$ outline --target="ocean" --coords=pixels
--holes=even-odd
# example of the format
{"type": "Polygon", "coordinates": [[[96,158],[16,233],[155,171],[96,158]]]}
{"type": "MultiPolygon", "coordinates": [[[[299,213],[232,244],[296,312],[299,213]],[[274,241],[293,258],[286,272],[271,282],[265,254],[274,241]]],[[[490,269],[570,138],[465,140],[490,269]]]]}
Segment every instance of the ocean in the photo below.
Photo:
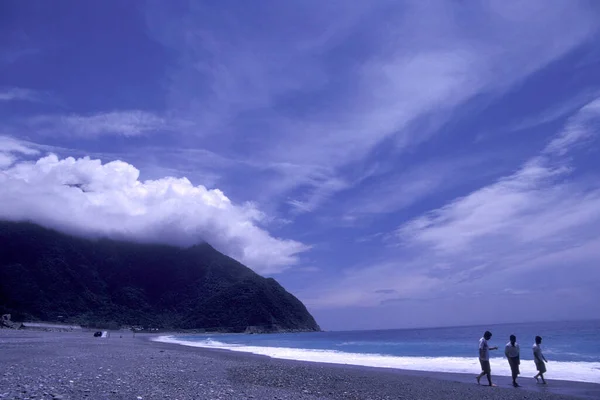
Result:
{"type": "Polygon", "coordinates": [[[542,350],[548,361],[546,378],[585,382],[600,383],[600,321],[579,321],[575,322],[545,322],[522,324],[510,324],[479,326],[361,331],[335,331],[311,333],[259,334],[213,334],[162,336],[159,341],[191,346],[224,349],[251,353],[284,359],[423,371],[478,374],[480,370],[478,359],[478,341],[486,329],[494,334],[489,342],[491,347],[498,346],[498,350],[491,352],[492,375],[510,376],[510,370],[504,355],[504,348],[511,334],[515,334],[521,349],[521,377],[532,378],[536,373],[531,349],[536,335],[543,336],[542,350]]]}

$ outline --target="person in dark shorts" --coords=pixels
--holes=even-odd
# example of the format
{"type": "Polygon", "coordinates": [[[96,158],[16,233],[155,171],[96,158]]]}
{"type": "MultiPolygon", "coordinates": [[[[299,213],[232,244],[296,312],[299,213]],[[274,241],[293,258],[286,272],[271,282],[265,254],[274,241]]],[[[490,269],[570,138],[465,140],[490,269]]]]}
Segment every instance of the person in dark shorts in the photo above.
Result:
{"type": "Polygon", "coordinates": [[[514,387],[520,387],[516,381],[517,376],[520,374],[519,364],[520,366],[520,348],[516,340],[516,335],[510,335],[510,341],[506,344],[505,349],[505,356],[507,357],[509,365],[511,369],[513,384],[514,387]]]}
{"type": "Polygon", "coordinates": [[[486,331],[482,337],[479,342],[479,359],[482,371],[476,378],[478,384],[480,383],[480,379],[486,374],[490,386],[497,386],[492,383],[491,376],[491,369],[489,355],[489,350],[496,350],[498,347],[489,347],[488,341],[492,336],[492,332],[486,331]]]}
{"type": "Polygon", "coordinates": [[[546,373],[546,363],[548,362],[544,356],[541,349],[542,338],[540,336],[536,336],[534,345],[533,346],[533,350],[534,360],[538,374],[534,376],[534,377],[539,384],[539,378],[541,378],[542,384],[546,384],[543,374],[546,373]]]}

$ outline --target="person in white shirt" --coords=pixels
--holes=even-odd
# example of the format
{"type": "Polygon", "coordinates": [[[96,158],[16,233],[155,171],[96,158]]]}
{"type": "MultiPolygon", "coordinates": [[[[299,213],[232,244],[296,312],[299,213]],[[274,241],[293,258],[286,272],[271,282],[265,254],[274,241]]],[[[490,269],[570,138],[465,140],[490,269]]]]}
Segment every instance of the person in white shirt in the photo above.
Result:
{"type": "Polygon", "coordinates": [[[542,338],[540,336],[536,336],[534,345],[533,346],[533,350],[534,360],[538,374],[534,376],[534,377],[539,384],[539,378],[541,378],[542,384],[546,384],[546,382],[543,375],[546,371],[546,367],[545,363],[548,362],[544,356],[541,349],[542,338]]]}
{"type": "Polygon", "coordinates": [[[482,371],[476,378],[478,384],[480,383],[480,379],[486,374],[490,386],[497,386],[492,383],[491,376],[491,368],[489,358],[489,351],[498,349],[495,347],[489,347],[488,341],[492,336],[492,332],[486,331],[482,337],[479,342],[479,359],[482,371]]]}
{"type": "Polygon", "coordinates": [[[510,341],[506,344],[505,349],[505,356],[507,357],[509,365],[511,369],[513,384],[514,387],[520,387],[516,381],[517,376],[520,374],[519,366],[520,364],[520,348],[516,341],[516,335],[510,335],[510,341]]]}

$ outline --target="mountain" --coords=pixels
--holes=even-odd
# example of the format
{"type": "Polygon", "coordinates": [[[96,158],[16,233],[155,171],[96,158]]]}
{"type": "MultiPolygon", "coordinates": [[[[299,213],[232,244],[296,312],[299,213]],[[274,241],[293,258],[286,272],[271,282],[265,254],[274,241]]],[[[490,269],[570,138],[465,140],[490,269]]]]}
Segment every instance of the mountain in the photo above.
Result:
{"type": "Polygon", "coordinates": [[[254,331],[319,331],[319,327],[304,305],[272,278],[264,278],[233,259],[224,255],[206,243],[187,248],[99,239],[95,240],[71,236],[29,223],[0,221],[0,314],[11,313],[14,320],[62,321],[90,326],[136,325],[166,329],[203,329],[233,332],[254,331]]]}

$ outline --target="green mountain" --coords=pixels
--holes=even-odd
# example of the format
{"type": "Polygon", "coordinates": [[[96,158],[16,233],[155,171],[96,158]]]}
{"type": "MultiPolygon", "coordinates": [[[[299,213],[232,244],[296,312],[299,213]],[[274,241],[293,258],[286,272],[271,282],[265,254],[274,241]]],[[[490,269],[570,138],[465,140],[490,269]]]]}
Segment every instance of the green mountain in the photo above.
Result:
{"type": "Polygon", "coordinates": [[[143,244],[105,239],[94,240],[74,237],[32,224],[0,221],[0,314],[11,313],[14,320],[61,321],[91,326],[122,325],[152,327],[166,329],[202,329],[235,332],[251,330],[264,332],[291,331],[318,331],[319,327],[304,305],[272,278],[265,278],[207,244],[184,248],[152,244],[143,244]]]}

